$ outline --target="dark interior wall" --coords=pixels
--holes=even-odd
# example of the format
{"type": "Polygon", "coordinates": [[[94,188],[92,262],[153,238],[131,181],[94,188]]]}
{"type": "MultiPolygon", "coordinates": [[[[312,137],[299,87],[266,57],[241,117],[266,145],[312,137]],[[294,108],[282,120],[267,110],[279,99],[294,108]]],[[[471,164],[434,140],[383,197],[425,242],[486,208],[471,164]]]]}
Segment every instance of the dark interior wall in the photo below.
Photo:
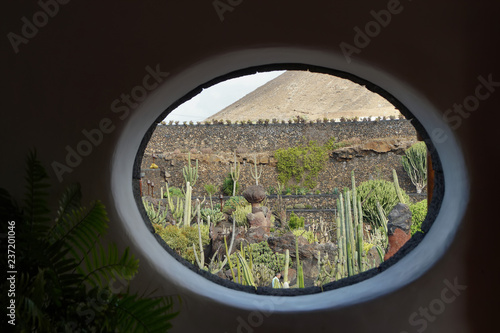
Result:
{"type": "MultiPolygon", "coordinates": [[[[82,182],[85,201],[101,198],[109,210],[111,219],[110,238],[123,246],[131,246],[141,260],[141,270],[133,285],[138,290],[159,288],[161,293],[180,293],[185,301],[181,314],[174,324],[176,332],[230,332],[243,331],[241,321],[255,325],[249,328],[258,332],[286,330],[297,331],[314,327],[316,331],[375,332],[414,332],[420,329],[429,332],[486,332],[494,327],[499,289],[494,265],[496,236],[494,232],[496,188],[499,184],[496,164],[491,162],[491,154],[497,151],[497,128],[500,77],[496,47],[498,4],[493,1],[315,1],[302,2],[221,0],[232,4],[221,20],[211,1],[125,1],[85,2],[84,1],[9,2],[1,12],[3,40],[0,44],[1,110],[0,150],[5,157],[0,164],[1,185],[20,198],[22,191],[23,160],[29,149],[35,146],[54,180],[53,194],[56,198],[66,184],[82,182]],[[148,126],[140,121],[145,118],[149,123],[173,102],[201,84],[235,70],[278,62],[307,63],[345,71],[375,82],[408,105],[428,105],[429,109],[413,109],[426,123],[441,122],[451,127],[451,133],[430,132],[432,140],[444,145],[456,139],[458,151],[441,149],[442,164],[463,153],[463,181],[451,177],[454,184],[467,193],[444,205],[450,211],[428,241],[450,245],[430,263],[416,261],[423,273],[409,283],[365,299],[362,293],[374,288],[373,283],[316,298],[303,298],[297,305],[290,305],[291,300],[268,300],[247,299],[214,287],[221,295],[208,294],[204,282],[187,287],[174,277],[187,273],[181,267],[165,265],[170,261],[148,245],[139,226],[133,233],[118,202],[128,198],[126,193],[117,193],[114,178],[131,179],[132,168],[116,168],[117,155],[125,145],[123,135],[128,135],[134,155],[148,126]],[[86,132],[98,128],[103,136],[81,160],[67,161],[68,150],[80,148],[86,132]],[[141,106],[123,99],[138,86],[146,87],[147,98],[141,106]],[[52,3],[52,15],[30,30],[26,22],[43,19],[41,3],[52,3]],[[331,298],[348,298],[359,293],[359,298],[350,305],[338,305],[331,298]],[[365,38],[358,34],[376,20],[383,22],[365,38]],[[67,172],[56,174],[54,165],[67,165],[67,172]],[[272,304],[272,313],[253,310],[272,304]],[[426,318],[421,312],[427,308],[436,310],[426,318]],[[353,52],[346,58],[341,46],[353,52]],[[464,216],[452,214],[463,209],[464,216]],[[437,308],[442,302],[446,310],[437,308]],[[304,306],[315,303],[315,308],[304,306]]],[[[400,265],[392,282],[408,279],[400,265]]]]}

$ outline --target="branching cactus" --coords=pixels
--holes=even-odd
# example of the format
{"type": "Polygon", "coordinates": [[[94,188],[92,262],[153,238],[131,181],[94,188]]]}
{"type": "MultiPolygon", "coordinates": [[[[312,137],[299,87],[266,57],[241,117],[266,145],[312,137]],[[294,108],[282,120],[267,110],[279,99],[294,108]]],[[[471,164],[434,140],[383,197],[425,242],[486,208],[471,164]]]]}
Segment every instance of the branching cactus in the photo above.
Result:
{"type": "Polygon", "coordinates": [[[231,166],[230,169],[230,174],[231,178],[233,181],[233,196],[237,195],[236,194],[236,185],[240,177],[240,172],[241,170],[239,162],[237,160],[236,155],[236,151],[234,154],[234,166],[231,166]]]}
{"type": "Polygon", "coordinates": [[[260,170],[258,169],[257,164],[257,156],[258,155],[254,154],[254,165],[253,170],[251,167],[250,169],[252,177],[255,179],[256,185],[259,185],[259,179],[261,178],[262,172],[262,165],[260,166],[260,170]]]}
{"type": "Polygon", "coordinates": [[[188,165],[183,168],[182,170],[185,181],[193,186],[194,186],[198,178],[198,161],[196,158],[196,162],[195,167],[191,167],[191,155],[192,154],[188,153],[188,165]]]}
{"type": "Polygon", "coordinates": [[[404,170],[406,171],[412,182],[415,185],[417,193],[421,193],[423,189],[427,183],[427,151],[426,146],[424,142],[419,142],[409,147],[405,152],[405,156],[402,156],[402,162],[404,170]]]}

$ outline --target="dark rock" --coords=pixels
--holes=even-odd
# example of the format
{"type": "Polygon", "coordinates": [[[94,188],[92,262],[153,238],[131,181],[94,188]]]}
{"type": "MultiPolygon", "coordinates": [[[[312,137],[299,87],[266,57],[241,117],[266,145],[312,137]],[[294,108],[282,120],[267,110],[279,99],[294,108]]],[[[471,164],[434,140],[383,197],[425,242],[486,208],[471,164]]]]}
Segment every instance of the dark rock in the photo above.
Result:
{"type": "Polygon", "coordinates": [[[387,223],[388,231],[388,248],[384,260],[387,260],[399,250],[411,237],[410,230],[411,229],[412,217],[411,212],[407,204],[398,203],[388,215],[388,225],[387,223]]]}
{"type": "Polygon", "coordinates": [[[412,217],[411,212],[407,204],[398,203],[391,211],[388,216],[388,222],[387,226],[389,235],[393,234],[397,228],[401,229],[404,233],[408,233],[411,229],[412,217]]]}
{"type": "Polygon", "coordinates": [[[266,197],[265,189],[262,186],[258,185],[254,185],[247,187],[243,193],[242,194],[245,199],[254,206],[253,205],[253,204],[257,204],[263,201],[266,197]]]}

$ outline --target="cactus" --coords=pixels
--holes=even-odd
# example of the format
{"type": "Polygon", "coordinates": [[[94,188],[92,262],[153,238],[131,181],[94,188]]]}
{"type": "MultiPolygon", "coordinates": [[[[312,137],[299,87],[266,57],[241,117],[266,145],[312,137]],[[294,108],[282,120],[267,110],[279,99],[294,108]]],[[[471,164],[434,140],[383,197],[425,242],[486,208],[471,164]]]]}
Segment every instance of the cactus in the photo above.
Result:
{"type": "Polygon", "coordinates": [[[200,203],[199,199],[196,199],[196,205],[197,219],[198,231],[199,239],[200,253],[200,257],[198,257],[195,245],[193,243],[192,245],[195,256],[196,261],[200,269],[204,269],[205,268],[204,259],[205,258],[202,241],[201,230],[200,223],[201,225],[200,210],[200,203]]]}
{"type": "Polygon", "coordinates": [[[236,253],[239,262],[241,266],[242,273],[245,284],[251,286],[255,287],[255,289],[257,289],[256,285],[254,281],[251,268],[244,258],[242,254],[239,252],[236,253]]]}
{"type": "Polygon", "coordinates": [[[401,160],[403,165],[404,170],[406,171],[412,182],[416,186],[417,193],[421,193],[423,188],[427,185],[427,150],[426,146],[424,142],[418,142],[409,148],[405,150],[405,156],[402,156],[401,160]]]}
{"type": "Polygon", "coordinates": [[[183,227],[187,227],[190,225],[191,221],[191,216],[192,212],[191,201],[192,188],[189,181],[186,184],[186,189],[184,205],[183,223],[183,227]]]}
{"type": "Polygon", "coordinates": [[[186,184],[191,184],[191,186],[194,186],[198,178],[198,161],[196,158],[196,165],[195,167],[191,167],[191,155],[192,154],[188,153],[188,165],[184,167],[183,168],[182,170],[184,178],[186,182],[186,184]]]}
{"type": "Polygon", "coordinates": [[[284,273],[283,278],[284,276],[284,282],[283,287],[285,288],[289,288],[288,272],[289,264],[289,251],[290,250],[286,249],[285,254],[285,260],[284,273]]]}
{"type": "Polygon", "coordinates": [[[143,203],[147,214],[149,218],[152,223],[162,224],[162,226],[165,222],[167,214],[167,209],[163,209],[162,211],[160,203],[159,201],[158,205],[158,209],[155,209],[153,204],[148,202],[143,197],[143,203]]]}
{"type": "Polygon", "coordinates": [[[393,168],[393,180],[396,193],[400,202],[400,203],[407,204],[408,204],[405,199],[403,195],[402,194],[400,186],[399,188],[399,183],[396,171],[393,168]]]}
{"type": "Polygon", "coordinates": [[[343,195],[341,192],[337,201],[338,216],[336,220],[337,222],[337,233],[338,253],[336,260],[339,266],[337,269],[337,279],[357,274],[363,272],[367,266],[363,261],[363,216],[361,202],[357,196],[354,172],[352,172],[351,178],[352,186],[352,190],[345,189],[343,195]]]}
{"type": "Polygon", "coordinates": [[[231,195],[235,196],[236,194],[236,185],[239,179],[240,175],[240,165],[236,157],[236,151],[234,154],[234,166],[231,166],[230,169],[230,174],[231,178],[233,181],[233,194],[231,195]]]}
{"type": "Polygon", "coordinates": [[[301,264],[300,265],[299,253],[298,242],[298,238],[297,235],[295,239],[296,251],[296,256],[297,276],[297,284],[298,288],[304,288],[304,281],[303,268],[301,264]]]}
{"type": "Polygon", "coordinates": [[[254,154],[254,169],[253,171],[251,167],[250,169],[252,177],[255,179],[256,183],[256,185],[259,185],[259,179],[261,178],[262,172],[262,165],[260,166],[260,170],[258,170],[257,163],[257,156],[258,155],[254,154]]]}
{"type": "Polygon", "coordinates": [[[177,201],[175,205],[171,196],[170,197],[170,192],[167,183],[166,187],[167,199],[167,203],[171,212],[175,222],[179,224],[182,219],[184,212],[184,202],[181,198],[177,198],[177,201]]]}

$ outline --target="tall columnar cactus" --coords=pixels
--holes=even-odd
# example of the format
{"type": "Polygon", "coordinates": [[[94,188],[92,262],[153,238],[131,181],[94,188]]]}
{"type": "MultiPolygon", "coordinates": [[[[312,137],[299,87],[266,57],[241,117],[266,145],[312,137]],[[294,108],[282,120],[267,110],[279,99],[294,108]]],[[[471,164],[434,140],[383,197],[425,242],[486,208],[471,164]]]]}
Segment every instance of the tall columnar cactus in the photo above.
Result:
{"type": "Polygon", "coordinates": [[[413,184],[415,185],[417,193],[421,193],[423,188],[427,185],[427,150],[426,146],[424,142],[418,142],[406,150],[405,149],[405,154],[402,158],[403,169],[407,172],[413,184]]]}
{"type": "Polygon", "coordinates": [[[192,189],[190,182],[186,182],[186,192],[185,196],[183,220],[183,225],[184,227],[188,227],[190,225],[191,221],[192,207],[191,203],[192,189]]]}
{"type": "Polygon", "coordinates": [[[191,155],[192,154],[188,153],[188,165],[184,167],[183,168],[182,170],[184,178],[186,182],[186,184],[189,183],[193,186],[194,186],[198,178],[198,161],[196,158],[196,162],[195,167],[191,167],[191,155]]]}
{"type": "Polygon", "coordinates": [[[400,203],[407,204],[408,204],[407,200],[405,200],[404,196],[403,196],[401,188],[399,187],[399,183],[396,171],[397,170],[393,169],[393,180],[396,193],[400,202],[400,203]]]}
{"type": "Polygon", "coordinates": [[[289,283],[288,276],[289,258],[289,249],[286,249],[285,254],[284,276],[284,282],[283,287],[285,288],[289,288],[289,283]]]}
{"type": "Polygon", "coordinates": [[[195,256],[196,261],[200,269],[204,269],[205,267],[205,258],[202,241],[201,228],[201,220],[200,207],[200,203],[199,199],[196,199],[196,208],[197,218],[198,234],[199,238],[200,256],[198,257],[195,245],[193,243],[192,245],[195,256]]]}
{"type": "Polygon", "coordinates": [[[231,166],[230,169],[230,174],[231,178],[233,181],[233,196],[237,195],[236,194],[236,185],[239,179],[240,175],[240,165],[236,157],[236,151],[234,154],[234,166],[231,166]]]}
{"type": "Polygon", "coordinates": [[[254,166],[253,171],[250,167],[251,174],[254,179],[255,179],[256,185],[259,185],[259,179],[261,178],[262,172],[262,165],[260,166],[260,170],[258,169],[257,164],[257,156],[258,155],[254,154],[254,166]]]}
{"type": "Polygon", "coordinates": [[[363,261],[363,216],[361,207],[361,203],[357,196],[354,174],[352,172],[352,191],[346,189],[343,194],[341,193],[337,201],[337,232],[338,250],[337,261],[339,265],[337,272],[337,278],[351,276],[364,271],[366,266],[363,261]]]}
{"type": "Polygon", "coordinates": [[[304,277],[303,268],[300,262],[299,255],[298,241],[298,237],[295,238],[296,252],[296,256],[297,276],[297,284],[298,288],[303,288],[305,287],[304,282],[304,277]]]}

